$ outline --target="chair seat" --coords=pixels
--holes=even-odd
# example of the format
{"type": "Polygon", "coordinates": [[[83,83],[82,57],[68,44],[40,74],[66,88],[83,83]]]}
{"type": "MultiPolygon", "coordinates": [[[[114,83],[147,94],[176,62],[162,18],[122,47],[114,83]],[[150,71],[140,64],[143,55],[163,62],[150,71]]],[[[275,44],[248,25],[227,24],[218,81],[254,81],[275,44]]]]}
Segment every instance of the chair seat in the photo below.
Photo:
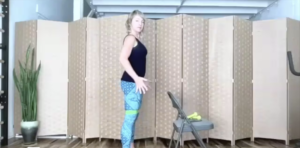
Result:
{"type": "MultiPolygon", "coordinates": [[[[206,119],[201,119],[201,121],[191,121],[192,125],[195,127],[196,131],[210,130],[214,128],[214,124],[206,119]]],[[[183,119],[179,119],[174,122],[173,121],[173,125],[176,131],[179,132],[180,128],[182,124],[183,119]]],[[[186,123],[183,129],[183,132],[192,132],[192,131],[191,127],[187,124],[186,123]]]]}

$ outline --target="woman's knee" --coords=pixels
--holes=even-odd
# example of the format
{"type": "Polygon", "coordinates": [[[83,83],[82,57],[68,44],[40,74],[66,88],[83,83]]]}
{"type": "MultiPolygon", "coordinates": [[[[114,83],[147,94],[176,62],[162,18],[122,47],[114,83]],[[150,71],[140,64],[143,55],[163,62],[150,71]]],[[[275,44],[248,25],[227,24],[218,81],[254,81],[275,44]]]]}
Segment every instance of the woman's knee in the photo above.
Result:
{"type": "Polygon", "coordinates": [[[139,111],[137,110],[126,110],[125,116],[125,120],[126,120],[131,123],[134,124],[134,123],[137,119],[139,114],[139,111]]]}

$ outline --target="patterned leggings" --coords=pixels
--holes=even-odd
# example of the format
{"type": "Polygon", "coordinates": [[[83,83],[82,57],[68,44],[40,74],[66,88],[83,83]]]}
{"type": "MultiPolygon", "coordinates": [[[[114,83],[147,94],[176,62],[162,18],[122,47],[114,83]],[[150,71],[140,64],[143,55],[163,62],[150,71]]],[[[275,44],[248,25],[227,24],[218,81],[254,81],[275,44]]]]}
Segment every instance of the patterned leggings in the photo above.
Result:
{"type": "Polygon", "coordinates": [[[121,86],[123,93],[124,91],[125,98],[124,96],[125,112],[125,117],[122,128],[121,132],[121,136],[122,148],[130,148],[131,144],[134,140],[135,126],[136,121],[139,115],[139,110],[141,106],[142,102],[142,99],[143,95],[138,92],[136,92],[136,84],[132,82],[121,81],[121,86]]]}

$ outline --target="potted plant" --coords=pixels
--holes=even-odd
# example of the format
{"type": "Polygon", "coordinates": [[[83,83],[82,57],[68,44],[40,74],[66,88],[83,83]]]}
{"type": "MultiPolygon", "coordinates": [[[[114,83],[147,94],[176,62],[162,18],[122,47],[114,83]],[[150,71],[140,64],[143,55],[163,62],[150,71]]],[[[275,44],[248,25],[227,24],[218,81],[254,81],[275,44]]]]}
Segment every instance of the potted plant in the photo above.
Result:
{"type": "Polygon", "coordinates": [[[19,71],[18,73],[19,77],[17,77],[17,74],[14,68],[13,72],[13,76],[15,85],[19,93],[22,110],[22,120],[20,124],[21,124],[21,133],[24,141],[24,145],[28,145],[35,144],[36,142],[39,123],[37,120],[37,107],[38,93],[37,84],[40,70],[41,66],[41,62],[36,70],[34,60],[34,48],[33,48],[29,45],[26,52],[26,58],[23,64],[19,59],[19,71]]]}

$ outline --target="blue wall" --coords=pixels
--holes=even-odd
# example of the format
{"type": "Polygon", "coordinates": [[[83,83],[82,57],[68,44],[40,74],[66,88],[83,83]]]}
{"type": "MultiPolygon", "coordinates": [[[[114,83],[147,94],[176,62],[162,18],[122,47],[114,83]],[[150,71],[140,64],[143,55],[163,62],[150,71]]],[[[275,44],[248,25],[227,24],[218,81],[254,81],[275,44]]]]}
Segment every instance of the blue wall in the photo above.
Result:
{"type": "Polygon", "coordinates": [[[292,19],[300,20],[300,0],[279,0],[279,1],[268,8],[250,20],[263,20],[276,19],[281,18],[288,17],[292,19]]]}

